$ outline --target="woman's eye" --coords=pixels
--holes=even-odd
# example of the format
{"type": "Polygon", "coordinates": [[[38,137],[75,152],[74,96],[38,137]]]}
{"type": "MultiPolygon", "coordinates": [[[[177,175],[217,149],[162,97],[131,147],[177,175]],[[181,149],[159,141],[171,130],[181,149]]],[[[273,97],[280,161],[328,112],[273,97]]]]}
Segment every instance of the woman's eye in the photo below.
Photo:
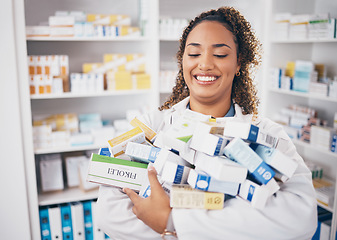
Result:
{"type": "Polygon", "coordinates": [[[226,54],[224,55],[220,54],[216,54],[213,56],[220,58],[224,58],[228,55],[226,54]]]}
{"type": "Polygon", "coordinates": [[[196,57],[201,55],[199,54],[188,54],[188,56],[192,57],[196,57]]]}

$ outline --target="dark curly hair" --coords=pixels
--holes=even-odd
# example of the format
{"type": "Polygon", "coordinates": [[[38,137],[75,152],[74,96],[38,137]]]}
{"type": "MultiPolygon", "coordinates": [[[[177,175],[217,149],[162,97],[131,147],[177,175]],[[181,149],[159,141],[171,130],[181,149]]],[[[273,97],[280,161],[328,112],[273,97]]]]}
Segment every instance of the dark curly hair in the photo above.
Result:
{"type": "Polygon", "coordinates": [[[257,114],[257,107],[259,103],[259,99],[257,97],[257,92],[251,76],[261,62],[261,45],[254,33],[249,22],[235,9],[231,7],[221,7],[215,10],[213,9],[202,13],[193,20],[191,20],[188,26],[184,30],[181,38],[180,39],[180,46],[176,56],[178,61],[179,71],[176,78],[176,84],[173,88],[173,91],[169,98],[159,109],[161,110],[168,109],[190,95],[189,90],[185,82],[183,75],[183,64],[182,64],[187,38],[190,32],[199,24],[204,21],[216,21],[224,25],[233,35],[237,46],[237,50],[240,67],[240,72],[234,78],[232,87],[231,98],[242,108],[243,114],[257,114]]]}

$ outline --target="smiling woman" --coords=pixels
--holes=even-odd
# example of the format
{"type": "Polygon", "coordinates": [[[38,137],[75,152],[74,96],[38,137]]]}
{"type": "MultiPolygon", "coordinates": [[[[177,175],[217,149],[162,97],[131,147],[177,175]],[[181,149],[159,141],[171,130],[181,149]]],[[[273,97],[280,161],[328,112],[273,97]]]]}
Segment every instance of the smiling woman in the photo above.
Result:
{"type": "MultiPolygon", "coordinates": [[[[282,139],[282,147],[277,149],[284,154],[284,162],[290,159],[298,165],[292,176],[282,182],[266,185],[259,184],[249,188],[249,198],[255,194],[254,189],[265,187],[265,192],[269,197],[265,205],[259,209],[248,203],[236,194],[224,201],[221,209],[213,210],[170,207],[170,198],[162,185],[167,189],[165,183],[159,184],[156,169],[148,167],[148,179],[150,183],[151,194],[146,198],[142,198],[132,190],[126,188],[122,190],[101,185],[97,204],[99,226],[114,239],[141,239],[145,240],[165,238],[169,235],[183,240],[226,239],[257,239],[261,240],[278,239],[294,239],[298,240],[311,239],[316,228],[317,214],[315,194],[311,179],[311,173],[297,152],[295,147],[281,126],[257,114],[258,101],[252,75],[254,70],[260,64],[260,44],[253,33],[250,25],[238,11],[229,7],[224,7],[202,13],[189,23],[183,33],[177,58],[180,67],[175,86],[169,100],[158,110],[140,117],[144,124],[158,133],[166,133],[178,124],[184,114],[189,113],[190,118],[200,118],[214,121],[238,123],[257,129],[276,139],[282,139]],[[280,190],[271,191],[275,187],[280,190]]],[[[254,151],[243,142],[236,149],[241,157],[251,165],[256,165],[252,156],[245,151],[254,151]]],[[[196,169],[200,168],[200,160],[212,169],[216,168],[211,162],[216,156],[199,155],[197,151],[195,155],[199,162],[194,162],[194,156],[191,157],[196,169]]],[[[183,158],[187,151],[183,149],[179,154],[183,158]]],[[[197,136],[198,128],[189,139],[197,136]]],[[[255,171],[264,173],[265,167],[255,171]]],[[[256,161],[263,161],[258,156],[256,161]]],[[[164,165],[165,170],[170,168],[164,165]]],[[[250,170],[253,175],[255,170],[250,170]]],[[[230,143],[235,144],[235,140],[230,143]]]]}
{"type": "Polygon", "coordinates": [[[180,42],[180,47],[177,56],[179,67],[179,71],[176,81],[176,85],[173,89],[170,99],[163,104],[160,109],[168,109],[172,106],[188,96],[192,90],[186,81],[184,74],[184,63],[188,61],[187,56],[193,57],[197,57],[197,54],[187,54],[191,46],[200,51],[207,46],[201,46],[201,41],[204,40],[204,44],[208,44],[212,45],[213,55],[214,58],[227,58],[229,53],[236,54],[236,56],[230,56],[230,60],[224,60],[222,64],[237,64],[239,69],[236,69],[235,74],[231,76],[232,85],[227,85],[230,87],[227,91],[226,95],[231,94],[227,96],[240,106],[245,114],[257,114],[257,108],[259,101],[257,97],[257,93],[253,81],[252,76],[260,63],[261,57],[261,45],[254,33],[249,22],[234,8],[221,8],[202,13],[189,23],[182,35],[180,42]],[[221,31],[211,34],[209,26],[221,31]],[[198,42],[191,43],[193,35],[197,37],[198,42]],[[200,27],[202,31],[192,31],[200,27]],[[202,28],[198,25],[208,25],[202,28]]]}
{"type": "Polygon", "coordinates": [[[186,42],[186,49],[183,56],[183,76],[190,92],[190,106],[191,110],[216,117],[223,117],[228,111],[231,105],[231,93],[233,80],[235,75],[240,69],[239,61],[237,57],[237,50],[232,33],[220,23],[211,21],[204,21],[197,25],[190,33],[186,42]]]}

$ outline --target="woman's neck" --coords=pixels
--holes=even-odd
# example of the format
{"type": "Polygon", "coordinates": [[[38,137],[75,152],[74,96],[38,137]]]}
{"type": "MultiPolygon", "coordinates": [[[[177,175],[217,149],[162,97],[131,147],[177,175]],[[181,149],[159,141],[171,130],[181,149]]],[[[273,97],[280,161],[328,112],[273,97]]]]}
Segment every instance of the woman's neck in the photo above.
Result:
{"type": "Polygon", "coordinates": [[[197,101],[191,98],[190,101],[190,109],[197,112],[207,115],[210,115],[216,118],[225,116],[229,110],[231,106],[231,100],[215,103],[207,102],[203,102],[197,101]]]}

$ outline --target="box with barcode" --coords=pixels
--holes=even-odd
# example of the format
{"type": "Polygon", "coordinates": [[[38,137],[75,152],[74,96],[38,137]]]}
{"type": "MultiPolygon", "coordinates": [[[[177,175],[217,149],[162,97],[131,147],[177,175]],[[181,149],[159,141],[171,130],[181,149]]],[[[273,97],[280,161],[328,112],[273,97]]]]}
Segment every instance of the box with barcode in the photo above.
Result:
{"type": "Polygon", "coordinates": [[[243,166],[245,166],[252,175],[259,183],[266,184],[274,177],[275,173],[268,164],[263,161],[249,146],[249,145],[239,138],[234,138],[224,149],[224,155],[233,160],[237,162],[243,166]]]}
{"type": "Polygon", "coordinates": [[[250,144],[250,147],[270,166],[284,175],[288,178],[291,178],[297,168],[298,164],[298,163],[281,152],[279,150],[262,145],[258,144],[250,144]]]}
{"type": "Polygon", "coordinates": [[[225,194],[221,193],[211,192],[207,192],[191,188],[189,185],[172,185],[171,193],[170,198],[170,206],[173,208],[193,208],[198,209],[222,209],[224,202],[225,198],[225,194]]]}
{"type": "Polygon", "coordinates": [[[261,144],[266,146],[275,148],[276,147],[278,142],[278,138],[274,136],[273,136],[257,126],[249,123],[244,122],[232,121],[228,121],[227,120],[226,125],[224,132],[224,136],[229,137],[237,137],[247,141],[261,144]]]}
{"type": "Polygon", "coordinates": [[[96,154],[92,154],[88,171],[87,177],[87,181],[100,184],[123,188],[126,187],[134,190],[139,191],[144,181],[144,178],[147,178],[147,164],[120,159],[101,155],[96,154]]]}

